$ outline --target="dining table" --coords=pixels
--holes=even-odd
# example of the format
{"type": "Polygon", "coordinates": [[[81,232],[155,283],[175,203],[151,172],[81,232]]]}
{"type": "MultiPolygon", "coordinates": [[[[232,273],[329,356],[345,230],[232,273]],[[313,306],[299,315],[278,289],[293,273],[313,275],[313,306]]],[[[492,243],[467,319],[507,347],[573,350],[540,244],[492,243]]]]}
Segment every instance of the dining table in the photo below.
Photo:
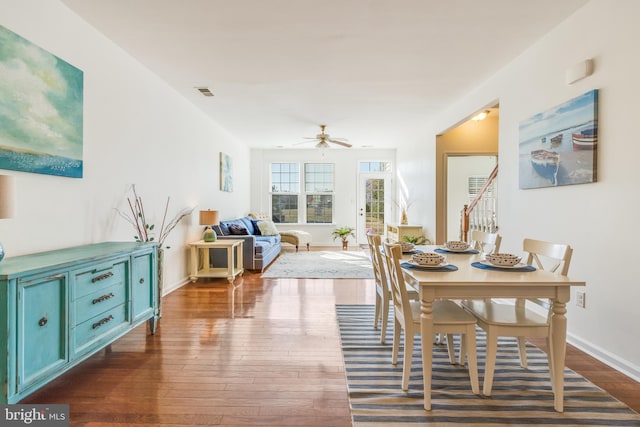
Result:
{"type": "Polygon", "coordinates": [[[406,282],[418,289],[421,305],[422,364],[424,383],[424,410],[431,411],[432,358],[433,344],[427,345],[434,341],[423,337],[433,337],[433,301],[440,299],[521,298],[547,298],[551,304],[549,352],[549,368],[554,399],[554,407],[557,412],[563,412],[564,390],[564,368],[566,348],[567,312],[566,305],[570,298],[570,286],[585,286],[585,282],[537,268],[487,268],[483,253],[478,251],[456,252],[448,252],[442,245],[415,246],[415,251],[430,252],[438,252],[444,255],[447,268],[423,268],[413,265],[408,265],[412,257],[411,253],[403,254],[403,272],[406,282]]]}

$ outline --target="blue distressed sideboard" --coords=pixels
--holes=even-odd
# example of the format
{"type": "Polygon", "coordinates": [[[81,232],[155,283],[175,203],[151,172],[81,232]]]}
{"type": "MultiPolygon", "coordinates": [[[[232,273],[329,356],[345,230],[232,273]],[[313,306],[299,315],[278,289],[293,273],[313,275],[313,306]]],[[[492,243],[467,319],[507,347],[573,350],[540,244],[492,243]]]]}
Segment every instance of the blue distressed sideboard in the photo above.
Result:
{"type": "Polygon", "coordinates": [[[157,272],[157,248],[155,244],[127,242],[105,242],[9,258],[5,258],[0,264],[0,380],[2,384],[0,403],[15,403],[111,343],[147,320],[151,334],[155,333],[158,317],[157,272]]]}

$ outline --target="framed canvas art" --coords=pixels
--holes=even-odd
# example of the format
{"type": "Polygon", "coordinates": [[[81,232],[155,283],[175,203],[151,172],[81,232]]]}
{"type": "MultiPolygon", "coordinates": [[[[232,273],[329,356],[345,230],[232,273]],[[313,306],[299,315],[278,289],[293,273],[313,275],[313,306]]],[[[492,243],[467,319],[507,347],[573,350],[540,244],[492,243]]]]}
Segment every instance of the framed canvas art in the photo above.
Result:
{"type": "Polygon", "coordinates": [[[544,112],[537,114],[519,124],[519,188],[524,189],[589,183],[597,181],[598,113],[598,90],[594,89],[544,112]]]}
{"type": "Polygon", "coordinates": [[[220,152],[220,190],[226,192],[233,192],[233,174],[232,161],[231,157],[227,154],[220,152]]]}
{"type": "Polygon", "coordinates": [[[5,169],[78,178],[83,177],[83,72],[77,68],[0,25],[0,119],[0,169],[5,169]]]}

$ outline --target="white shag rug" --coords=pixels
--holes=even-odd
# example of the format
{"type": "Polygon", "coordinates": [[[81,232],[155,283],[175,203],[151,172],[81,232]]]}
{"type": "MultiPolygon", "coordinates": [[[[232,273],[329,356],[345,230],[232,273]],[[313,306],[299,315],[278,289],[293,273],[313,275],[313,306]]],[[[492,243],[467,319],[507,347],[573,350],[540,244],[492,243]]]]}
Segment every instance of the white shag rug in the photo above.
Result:
{"type": "Polygon", "coordinates": [[[316,251],[306,252],[302,250],[296,253],[284,252],[266,269],[261,278],[303,278],[336,279],[373,279],[373,272],[371,262],[368,253],[352,251],[316,251]]]}

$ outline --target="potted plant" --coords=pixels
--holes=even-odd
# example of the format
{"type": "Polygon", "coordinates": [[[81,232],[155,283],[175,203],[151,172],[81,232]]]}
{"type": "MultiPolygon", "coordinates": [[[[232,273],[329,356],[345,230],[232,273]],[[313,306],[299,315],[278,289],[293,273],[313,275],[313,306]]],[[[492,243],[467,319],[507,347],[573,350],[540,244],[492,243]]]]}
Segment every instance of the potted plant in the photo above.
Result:
{"type": "Polygon", "coordinates": [[[332,234],[335,241],[338,238],[340,238],[342,242],[342,246],[343,250],[348,250],[348,239],[350,235],[355,238],[354,229],[351,227],[346,226],[342,226],[335,229],[332,234]]]}
{"type": "Polygon", "coordinates": [[[421,245],[426,243],[426,238],[423,236],[404,236],[405,241],[415,245],[421,245]]]}

